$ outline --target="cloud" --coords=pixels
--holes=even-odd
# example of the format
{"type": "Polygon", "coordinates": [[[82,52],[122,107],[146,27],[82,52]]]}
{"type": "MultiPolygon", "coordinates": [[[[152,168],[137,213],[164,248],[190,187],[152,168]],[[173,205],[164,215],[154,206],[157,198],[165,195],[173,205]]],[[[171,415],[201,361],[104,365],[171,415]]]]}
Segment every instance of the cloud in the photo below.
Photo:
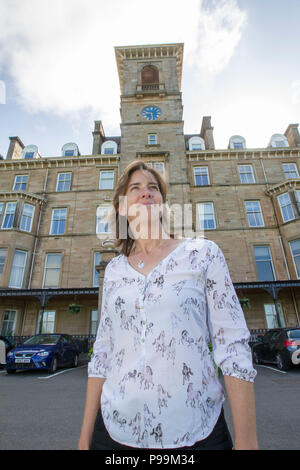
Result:
{"type": "Polygon", "coordinates": [[[102,119],[105,127],[118,129],[119,121],[120,91],[114,53],[114,46],[178,42],[185,42],[185,62],[193,74],[204,69],[213,76],[226,68],[238,44],[245,24],[246,16],[239,8],[236,0],[188,0],[183,6],[181,0],[153,0],[149,3],[144,0],[112,0],[108,3],[104,0],[0,0],[0,65],[0,69],[12,78],[17,94],[16,100],[30,113],[45,112],[73,119],[76,127],[83,115],[87,119],[102,119]]]}

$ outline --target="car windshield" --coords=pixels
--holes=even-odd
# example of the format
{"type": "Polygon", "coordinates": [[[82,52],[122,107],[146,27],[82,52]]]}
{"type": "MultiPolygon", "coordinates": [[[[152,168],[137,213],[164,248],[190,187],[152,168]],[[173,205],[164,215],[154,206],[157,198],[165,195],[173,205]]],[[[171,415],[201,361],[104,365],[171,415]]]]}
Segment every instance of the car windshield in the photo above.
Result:
{"type": "Polygon", "coordinates": [[[286,333],[288,333],[288,337],[291,339],[300,339],[300,329],[295,329],[297,330],[291,330],[286,333]]]}
{"type": "Polygon", "coordinates": [[[23,344],[26,345],[53,345],[57,343],[60,338],[60,336],[58,335],[36,335],[26,340],[23,344]]]}

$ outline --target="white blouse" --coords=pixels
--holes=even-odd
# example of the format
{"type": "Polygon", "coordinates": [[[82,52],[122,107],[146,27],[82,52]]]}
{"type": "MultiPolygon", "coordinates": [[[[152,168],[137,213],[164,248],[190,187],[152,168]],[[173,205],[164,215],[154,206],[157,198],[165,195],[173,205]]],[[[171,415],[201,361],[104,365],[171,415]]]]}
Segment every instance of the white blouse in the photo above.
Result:
{"type": "Polygon", "coordinates": [[[251,351],[248,344],[250,336],[242,311],[231,280],[225,259],[219,247],[210,240],[187,238],[170,253],[146,276],[138,272],[130,265],[126,256],[120,255],[112,259],[106,267],[104,280],[101,318],[91,360],[88,367],[88,376],[105,378],[101,398],[101,409],[105,425],[112,439],[124,445],[142,448],[174,448],[192,445],[210,434],[219,416],[224,398],[224,392],[217,376],[215,362],[221,369],[223,374],[252,382],[257,374],[252,365],[251,351]],[[210,339],[213,347],[213,359],[209,349],[210,339]]]}

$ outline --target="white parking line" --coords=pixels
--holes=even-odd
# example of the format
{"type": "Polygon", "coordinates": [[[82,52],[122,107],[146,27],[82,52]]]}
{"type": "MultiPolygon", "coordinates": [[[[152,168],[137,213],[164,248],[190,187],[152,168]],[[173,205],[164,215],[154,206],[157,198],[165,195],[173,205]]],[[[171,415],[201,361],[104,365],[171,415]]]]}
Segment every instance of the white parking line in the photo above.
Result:
{"type": "Polygon", "coordinates": [[[272,367],[259,364],[256,364],[255,367],[264,367],[272,370],[278,372],[286,374],[287,373],[286,371],[282,371],[276,368],[274,368],[272,367]]]}
{"type": "Polygon", "coordinates": [[[73,370],[77,370],[81,368],[86,367],[86,365],[83,365],[75,368],[74,367],[72,368],[63,370],[54,374],[49,375],[44,377],[38,377],[38,379],[48,379],[54,377],[63,373],[68,372],[73,370]]]}

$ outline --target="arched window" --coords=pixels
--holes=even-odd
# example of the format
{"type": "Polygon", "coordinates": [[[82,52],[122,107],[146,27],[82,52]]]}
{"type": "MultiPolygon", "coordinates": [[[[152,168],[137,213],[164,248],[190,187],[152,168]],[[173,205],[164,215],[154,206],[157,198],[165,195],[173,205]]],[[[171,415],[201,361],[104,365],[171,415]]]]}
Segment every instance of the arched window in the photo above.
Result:
{"type": "Polygon", "coordinates": [[[103,142],[101,149],[101,154],[109,155],[110,154],[117,154],[117,143],[114,141],[110,140],[103,142]]]}
{"type": "Polygon", "coordinates": [[[25,159],[30,159],[37,158],[39,155],[38,147],[35,145],[26,145],[22,151],[22,158],[25,159]]]}
{"type": "Polygon", "coordinates": [[[243,136],[235,135],[231,137],[229,141],[229,148],[232,149],[238,149],[240,148],[245,149],[246,147],[246,141],[243,136]]]}
{"type": "Polygon", "coordinates": [[[158,84],[159,82],[159,73],[158,69],[154,66],[150,65],[152,66],[145,66],[142,70],[141,78],[142,80],[142,84],[158,84]]]}
{"type": "Polygon", "coordinates": [[[289,144],[287,139],[284,135],[280,134],[274,134],[271,138],[269,146],[274,148],[283,147],[289,147],[289,144]]]}
{"type": "Polygon", "coordinates": [[[62,148],[62,156],[76,156],[80,155],[80,153],[78,147],[76,143],[70,142],[71,143],[66,143],[62,148]]]}
{"type": "Polygon", "coordinates": [[[190,151],[205,150],[205,144],[204,139],[198,136],[193,136],[195,137],[191,137],[188,142],[189,150],[190,151]]]}

